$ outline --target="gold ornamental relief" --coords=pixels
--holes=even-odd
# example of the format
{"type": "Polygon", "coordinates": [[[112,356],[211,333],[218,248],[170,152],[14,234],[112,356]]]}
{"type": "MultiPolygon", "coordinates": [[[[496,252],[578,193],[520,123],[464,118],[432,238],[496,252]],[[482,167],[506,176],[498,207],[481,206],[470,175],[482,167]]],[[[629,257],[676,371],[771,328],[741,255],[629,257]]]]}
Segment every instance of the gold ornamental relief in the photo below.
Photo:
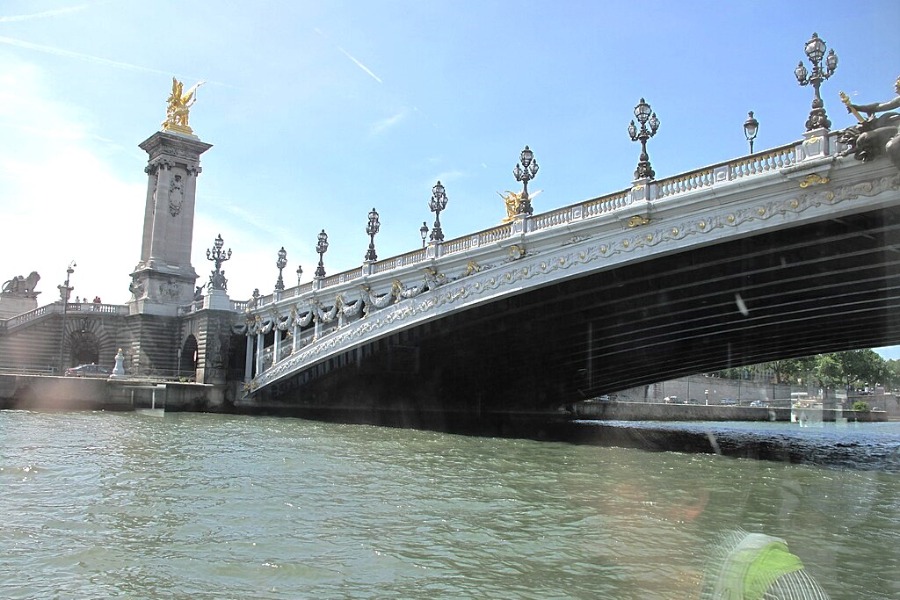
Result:
{"type": "Polygon", "coordinates": [[[828,176],[824,177],[814,173],[807,176],[800,182],[799,187],[802,188],[806,188],[815,185],[827,184],[831,180],[827,177],[828,176]]]}
{"type": "Polygon", "coordinates": [[[647,224],[650,222],[650,219],[641,215],[636,215],[629,218],[627,222],[627,227],[632,228],[647,224]]]}
{"type": "Polygon", "coordinates": [[[171,131],[194,136],[193,131],[189,125],[189,115],[190,109],[196,101],[198,88],[205,82],[199,82],[190,88],[187,92],[183,92],[183,83],[172,77],[172,89],[170,95],[167,100],[166,120],[161,124],[164,131],[171,131]]]}

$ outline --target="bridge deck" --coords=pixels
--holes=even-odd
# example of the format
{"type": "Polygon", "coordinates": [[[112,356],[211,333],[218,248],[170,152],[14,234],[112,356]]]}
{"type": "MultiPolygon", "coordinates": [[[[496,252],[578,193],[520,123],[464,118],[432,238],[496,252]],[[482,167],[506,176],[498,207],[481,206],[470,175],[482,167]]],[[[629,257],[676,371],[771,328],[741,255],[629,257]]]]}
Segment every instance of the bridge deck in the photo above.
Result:
{"type": "Polygon", "coordinates": [[[629,190],[520,221],[363,267],[262,299],[239,330],[246,332],[255,350],[251,364],[256,374],[248,388],[259,402],[281,397],[312,402],[332,402],[358,392],[356,386],[411,400],[469,395],[461,404],[525,402],[539,408],[571,398],[586,397],[679,375],[853,347],[870,347],[900,342],[900,296],[898,208],[900,177],[887,160],[865,163],[838,156],[812,156],[802,143],[657,182],[642,182],[629,190]],[[399,389],[406,385],[421,389],[413,395],[399,389]],[[340,383],[328,374],[341,370],[340,383]]]}

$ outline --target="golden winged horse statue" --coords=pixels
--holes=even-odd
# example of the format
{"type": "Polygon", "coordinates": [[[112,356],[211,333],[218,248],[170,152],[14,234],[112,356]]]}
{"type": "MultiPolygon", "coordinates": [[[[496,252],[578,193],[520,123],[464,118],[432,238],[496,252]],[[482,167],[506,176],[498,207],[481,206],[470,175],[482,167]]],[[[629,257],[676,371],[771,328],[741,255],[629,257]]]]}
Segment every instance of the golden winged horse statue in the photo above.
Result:
{"type": "Polygon", "coordinates": [[[193,86],[185,93],[183,91],[183,83],[172,77],[172,90],[167,101],[167,115],[165,120],[162,125],[164,130],[171,131],[193,135],[193,131],[189,125],[189,111],[192,105],[196,102],[198,89],[204,82],[199,82],[193,86]]]}

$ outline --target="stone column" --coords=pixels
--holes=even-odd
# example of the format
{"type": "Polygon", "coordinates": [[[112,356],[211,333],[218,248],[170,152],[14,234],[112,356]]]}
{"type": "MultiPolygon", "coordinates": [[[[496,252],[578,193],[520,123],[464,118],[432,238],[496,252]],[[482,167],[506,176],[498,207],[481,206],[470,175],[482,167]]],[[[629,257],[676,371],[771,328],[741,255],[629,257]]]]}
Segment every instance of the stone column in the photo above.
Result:
{"type": "Polygon", "coordinates": [[[247,383],[251,381],[253,373],[254,340],[252,335],[248,333],[246,336],[245,367],[244,381],[247,383]]]}
{"type": "Polygon", "coordinates": [[[264,363],[263,365],[264,357],[264,334],[258,332],[257,336],[256,349],[256,376],[260,375],[263,371],[264,363]]]}
{"type": "Polygon", "coordinates": [[[191,264],[192,239],[197,176],[201,171],[199,164],[199,156],[212,146],[193,135],[160,130],[139,145],[150,155],[146,169],[148,180],[140,260],[132,274],[131,290],[133,297],[129,304],[131,314],[146,314],[162,316],[177,316],[178,307],[192,302],[197,273],[191,264]]]}
{"type": "Polygon", "coordinates": [[[281,331],[278,329],[277,324],[273,326],[274,339],[273,346],[273,357],[272,362],[273,366],[278,362],[281,345],[281,331]]]}

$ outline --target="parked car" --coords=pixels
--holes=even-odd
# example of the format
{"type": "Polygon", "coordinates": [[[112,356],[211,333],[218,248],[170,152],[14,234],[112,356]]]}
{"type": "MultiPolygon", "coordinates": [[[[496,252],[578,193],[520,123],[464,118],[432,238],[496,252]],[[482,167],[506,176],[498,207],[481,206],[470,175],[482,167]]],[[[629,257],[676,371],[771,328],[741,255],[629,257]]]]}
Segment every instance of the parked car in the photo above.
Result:
{"type": "Polygon", "coordinates": [[[733,398],[723,398],[719,401],[721,405],[729,405],[733,406],[738,404],[737,400],[733,398]]]}
{"type": "Polygon", "coordinates": [[[72,377],[109,377],[111,373],[110,369],[91,363],[93,364],[85,364],[66,369],[65,376],[72,377]]]}

